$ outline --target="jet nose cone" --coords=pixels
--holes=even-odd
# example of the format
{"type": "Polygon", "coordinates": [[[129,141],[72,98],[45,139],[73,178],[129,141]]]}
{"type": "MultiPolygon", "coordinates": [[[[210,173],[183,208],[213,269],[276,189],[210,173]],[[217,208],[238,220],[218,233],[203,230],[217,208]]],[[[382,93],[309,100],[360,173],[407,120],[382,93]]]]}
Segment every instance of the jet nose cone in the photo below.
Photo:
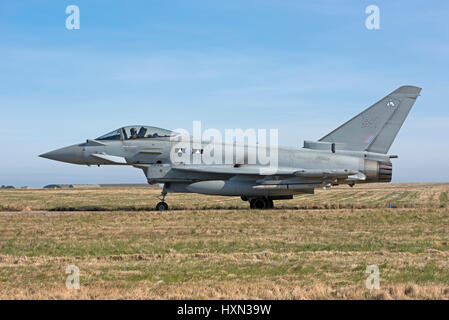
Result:
{"type": "Polygon", "coordinates": [[[53,152],[47,152],[49,153],[45,153],[38,156],[44,158],[48,159],[52,159],[51,154],[53,152]]]}
{"type": "Polygon", "coordinates": [[[59,161],[78,164],[82,164],[85,163],[83,155],[83,151],[81,147],[77,145],[73,145],[73,146],[66,147],[52,151],[39,155],[39,157],[59,161]]]}

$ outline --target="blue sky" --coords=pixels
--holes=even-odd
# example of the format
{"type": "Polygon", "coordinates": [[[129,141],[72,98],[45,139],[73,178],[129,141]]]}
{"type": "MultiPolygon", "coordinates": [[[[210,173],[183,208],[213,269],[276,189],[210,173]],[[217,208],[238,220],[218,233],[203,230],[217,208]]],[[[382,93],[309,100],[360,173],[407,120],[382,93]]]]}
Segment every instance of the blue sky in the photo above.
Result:
{"type": "Polygon", "coordinates": [[[301,147],[303,139],[314,141],[404,83],[420,86],[424,89],[389,152],[401,156],[394,161],[394,182],[449,181],[449,143],[446,137],[449,124],[448,98],[449,86],[449,1],[293,1],[289,0],[219,1],[1,1],[0,5],[0,143],[1,149],[0,184],[37,187],[50,183],[145,183],[144,174],[133,168],[76,166],[38,158],[38,154],[96,137],[122,126],[135,123],[152,125],[170,129],[181,128],[192,129],[192,120],[201,120],[204,128],[279,128],[280,145],[301,147]],[[380,30],[365,29],[365,7],[375,3],[380,9],[380,30]],[[80,8],[80,30],[67,30],[65,8],[73,3],[80,8]]]}

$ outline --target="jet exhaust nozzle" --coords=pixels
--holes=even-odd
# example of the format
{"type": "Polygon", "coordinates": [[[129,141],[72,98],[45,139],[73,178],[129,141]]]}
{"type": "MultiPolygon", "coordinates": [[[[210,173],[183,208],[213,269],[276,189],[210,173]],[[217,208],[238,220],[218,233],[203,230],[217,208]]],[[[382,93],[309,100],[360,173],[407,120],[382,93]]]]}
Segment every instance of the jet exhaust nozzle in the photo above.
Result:
{"type": "Polygon", "coordinates": [[[370,160],[365,160],[365,168],[364,172],[367,178],[366,181],[369,182],[391,182],[392,178],[392,163],[390,162],[370,160]]]}

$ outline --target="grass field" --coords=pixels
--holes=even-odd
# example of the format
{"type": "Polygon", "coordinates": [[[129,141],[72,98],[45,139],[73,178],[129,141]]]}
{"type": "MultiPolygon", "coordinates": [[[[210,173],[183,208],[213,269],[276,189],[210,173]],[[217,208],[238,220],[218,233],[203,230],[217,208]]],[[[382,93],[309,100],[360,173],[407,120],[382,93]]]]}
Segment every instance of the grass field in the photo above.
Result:
{"type": "Polygon", "coordinates": [[[238,198],[217,197],[186,194],[168,194],[167,201],[172,210],[165,212],[153,211],[161,190],[154,188],[106,188],[51,190],[0,190],[0,299],[36,299],[175,299],[182,298],[205,299],[343,299],[347,298],[368,299],[449,299],[449,184],[374,184],[351,188],[343,187],[317,191],[315,195],[295,196],[294,200],[275,202],[275,210],[248,210],[249,205],[238,198]],[[80,290],[68,290],[65,285],[67,265],[76,265],[80,270],[80,290]],[[380,272],[380,289],[368,290],[365,286],[367,265],[378,265],[380,272]],[[393,208],[385,208],[390,200],[393,208]]]}

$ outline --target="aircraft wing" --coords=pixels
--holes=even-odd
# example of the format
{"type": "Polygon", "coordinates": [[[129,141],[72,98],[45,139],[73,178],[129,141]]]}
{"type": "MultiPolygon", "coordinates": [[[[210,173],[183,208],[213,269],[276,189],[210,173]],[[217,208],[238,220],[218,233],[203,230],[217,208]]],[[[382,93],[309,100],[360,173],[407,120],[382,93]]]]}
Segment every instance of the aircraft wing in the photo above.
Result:
{"type": "Polygon", "coordinates": [[[246,167],[241,166],[237,167],[232,165],[228,166],[224,165],[186,165],[182,166],[172,166],[172,169],[180,171],[216,174],[241,175],[294,175],[295,169],[287,168],[279,168],[270,172],[266,169],[260,166],[244,166],[246,167]]]}
{"type": "Polygon", "coordinates": [[[339,178],[343,179],[348,177],[352,180],[365,180],[365,175],[359,171],[344,169],[334,169],[330,170],[312,169],[283,168],[279,168],[271,170],[269,168],[265,168],[261,166],[238,166],[240,167],[221,165],[184,165],[182,166],[172,166],[172,169],[187,172],[193,172],[213,174],[242,175],[271,176],[285,176],[317,179],[318,178],[339,178]]]}

